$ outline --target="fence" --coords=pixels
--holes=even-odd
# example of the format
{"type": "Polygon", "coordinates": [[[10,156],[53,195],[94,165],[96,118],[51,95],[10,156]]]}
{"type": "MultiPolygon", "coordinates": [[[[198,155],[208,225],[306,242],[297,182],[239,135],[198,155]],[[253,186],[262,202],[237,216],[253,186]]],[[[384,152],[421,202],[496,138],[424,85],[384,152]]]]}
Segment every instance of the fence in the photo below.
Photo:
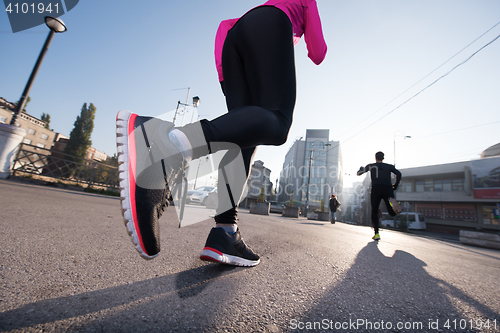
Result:
{"type": "Polygon", "coordinates": [[[118,168],[113,166],[91,160],[84,159],[57,151],[51,151],[51,150],[23,143],[20,146],[13,164],[12,171],[14,176],[19,172],[48,177],[81,184],[87,184],[88,187],[93,186],[106,188],[112,190],[117,190],[119,187],[118,168]]]}

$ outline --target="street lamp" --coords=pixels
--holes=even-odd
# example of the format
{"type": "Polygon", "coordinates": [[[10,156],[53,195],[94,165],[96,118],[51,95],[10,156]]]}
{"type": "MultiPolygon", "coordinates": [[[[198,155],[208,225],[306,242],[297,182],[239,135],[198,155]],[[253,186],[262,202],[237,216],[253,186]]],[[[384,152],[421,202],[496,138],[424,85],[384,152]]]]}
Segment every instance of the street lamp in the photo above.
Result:
{"type": "Polygon", "coordinates": [[[399,130],[394,133],[394,166],[396,166],[396,135],[399,131],[402,134],[403,138],[404,139],[411,138],[411,136],[408,136],[404,134],[405,133],[400,130],[399,130]]]}
{"type": "Polygon", "coordinates": [[[309,162],[308,179],[307,185],[306,200],[306,207],[304,211],[304,216],[308,217],[307,216],[309,203],[309,200],[310,184],[311,174],[314,146],[314,142],[318,142],[322,144],[324,149],[327,146],[331,146],[330,142],[325,144],[323,141],[316,140],[311,143],[311,149],[309,162]]]}
{"type": "Polygon", "coordinates": [[[12,118],[9,125],[15,125],[18,116],[26,102],[30,90],[38,71],[55,33],[61,33],[66,31],[67,29],[65,25],[61,19],[47,16],[45,18],[45,22],[50,31],[45,42],[35,65],[21,97],[17,105],[12,118]]]}
{"type": "Polygon", "coordinates": [[[194,107],[198,107],[200,103],[200,98],[198,96],[194,96],[196,97],[193,97],[193,105],[194,107]]]}
{"type": "MultiPolygon", "coordinates": [[[[186,100],[186,103],[183,103],[179,101],[178,102],[174,116],[173,120],[174,126],[178,112],[179,106],[184,106],[183,117],[182,116],[181,127],[183,124],[184,120],[184,116],[186,112],[186,107],[190,105],[187,104],[187,99],[189,98],[189,94],[190,88],[188,88],[188,96],[186,100]]],[[[196,108],[200,105],[200,99],[198,96],[194,96],[192,100],[193,100],[193,107],[196,108]]]]}

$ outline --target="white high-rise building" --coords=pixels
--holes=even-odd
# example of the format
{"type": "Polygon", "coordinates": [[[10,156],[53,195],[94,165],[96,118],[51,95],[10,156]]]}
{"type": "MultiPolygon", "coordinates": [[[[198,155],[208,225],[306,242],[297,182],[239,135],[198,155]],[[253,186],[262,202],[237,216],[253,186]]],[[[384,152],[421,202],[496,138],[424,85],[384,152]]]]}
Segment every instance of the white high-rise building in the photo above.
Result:
{"type": "Polygon", "coordinates": [[[299,201],[304,207],[309,201],[309,211],[313,208],[319,208],[322,199],[326,208],[328,207],[328,201],[331,194],[341,197],[343,184],[342,159],[339,141],[329,141],[329,130],[325,129],[307,129],[305,140],[300,139],[295,141],[285,157],[280,177],[278,196],[280,202],[284,202],[289,201],[293,191],[293,198],[297,205],[299,201]]]}

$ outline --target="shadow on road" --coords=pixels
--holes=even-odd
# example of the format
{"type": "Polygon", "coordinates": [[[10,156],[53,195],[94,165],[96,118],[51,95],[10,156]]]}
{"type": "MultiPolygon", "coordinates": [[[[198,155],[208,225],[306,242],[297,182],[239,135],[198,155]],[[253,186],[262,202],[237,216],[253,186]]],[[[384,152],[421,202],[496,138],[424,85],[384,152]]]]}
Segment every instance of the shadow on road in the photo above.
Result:
{"type": "MultiPolygon", "coordinates": [[[[175,274],[105,289],[69,296],[44,300],[25,305],[16,309],[0,313],[0,331],[22,329],[38,325],[42,325],[67,319],[74,318],[74,325],[65,329],[69,331],[83,329],[92,330],[101,326],[112,327],[115,322],[120,324],[117,328],[127,327],[125,323],[128,319],[132,325],[137,325],[136,314],[151,313],[151,318],[143,318],[140,328],[144,330],[155,327],[161,323],[161,327],[169,327],[182,329],[186,323],[186,317],[183,311],[178,310],[190,305],[183,301],[200,293],[215,279],[237,272],[246,268],[214,264],[205,264],[201,266],[175,274]],[[104,314],[106,319],[95,322],[96,318],[104,314]],[[159,314],[154,310],[162,309],[159,314]],[[169,319],[173,323],[168,323],[169,319]]],[[[196,317],[197,325],[203,326],[202,315],[196,317]]],[[[200,308],[195,312],[200,315],[200,308]]],[[[133,327],[129,327],[133,331],[133,327]]]]}
{"type": "MultiPolygon", "coordinates": [[[[447,282],[429,275],[425,269],[426,263],[406,252],[397,250],[392,257],[385,256],[378,247],[378,241],[368,243],[359,253],[354,263],[341,282],[318,301],[317,305],[298,319],[292,319],[289,326],[290,331],[299,331],[311,329],[368,332],[382,331],[387,332],[397,331],[414,332],[438,331],[436,325],[441,330],[454,332],[455,324],[458,331],[476,332],[475,326],[471,327],[470,319],[495,320],[498,328],[500,323],[500,315],[486,305],[479,302],[447,282]],[[461,324],[467,326],[467,330],[459,330],[461,324]],[[447,322],[451,327],[446,327],[447,322]]],[[[485,329],[476,331],[487,332],[485,329]]]]}

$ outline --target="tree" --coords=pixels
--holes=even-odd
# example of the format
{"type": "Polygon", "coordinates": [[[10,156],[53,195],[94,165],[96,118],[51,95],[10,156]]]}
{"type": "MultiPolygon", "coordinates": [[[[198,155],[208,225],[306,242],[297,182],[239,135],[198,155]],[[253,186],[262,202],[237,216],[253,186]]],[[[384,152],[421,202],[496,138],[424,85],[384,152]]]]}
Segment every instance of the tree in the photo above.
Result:
{"type": "Polygon", "coordinates": [[[83,159],[86,157],[87,151],[90,147],[92,143],[91,140],[91,136],[94,126],[94,121],[96,108],[91,102],[87,109],[87,103],[84,103],[80,114],[75,121],[73,130],[71,131],[69,140],[67,145],[65,149],[65,153],[79,157],[83,159]]]}
{"type": "Polygon", "coordinates": [[[45,128],[50,129],[49,125],[50,123],[50,115],[48,114],[42,113],[41,120],[45,122],[46,124],[45,123],[45,128]]]}
{"type": "Polygon", "coordinates": [[[27,113],[26,108],[28,104],[31,100],[32,99],[28,96],[25,103],[22,107],[22,112],[26,113],[26,111],[27,113]]]}
{"type": "Polygon", "coordinates": [[[115,153],[112,157],[108,157],[108,159],[103,163],[112,166],[118,167],[119,164],[117,154],[115,153]]]}
{"type": "Polygon", "coordinates": [[[263,202],[265,202],[265,190],[264,185],[261,189],[260,196],[259,194],[258,201],[263,202]]]}

